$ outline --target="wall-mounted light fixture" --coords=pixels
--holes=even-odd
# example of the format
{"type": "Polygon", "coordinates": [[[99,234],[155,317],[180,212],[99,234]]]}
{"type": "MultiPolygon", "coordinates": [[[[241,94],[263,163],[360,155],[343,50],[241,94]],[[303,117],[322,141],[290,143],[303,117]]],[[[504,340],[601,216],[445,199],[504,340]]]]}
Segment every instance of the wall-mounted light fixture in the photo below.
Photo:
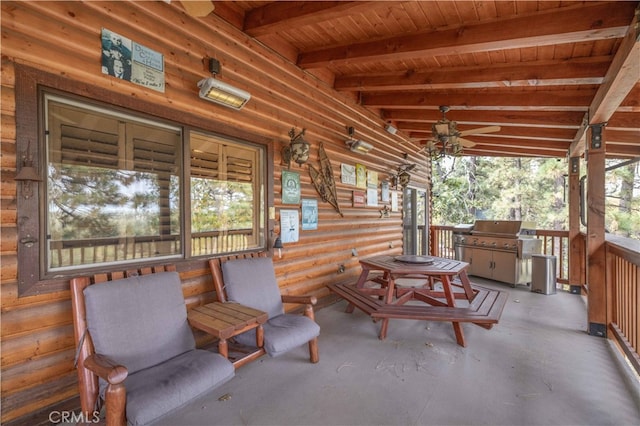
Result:
{"type": "Polygon", "coordinates": [[[416,168],[417,164],[404,164],[399,166],[397,170],[397,174],[392,176],[392,186],[393,184],[397,190],[399,185],[403,190],[409,185],[411,178],[410,172],[416,168]]]}
{"type": "Polygon", "coordinates": [[[284,163],[289,167],[292,160],[293,161],[300,165],[304,164],[308,161],[310,153],[310,145],[304,138],[305,129],[304,128],[296,135],[294,127],[289,131],[290,143],[282,148],[282,158],[284,163]]]}
{"type": "Polygon", "coordinates": [[[390,123],[389,123],[385,125],[385,130],[389,133],[393,135],[394,135],[397,133],[398,129],[390,123]]]}
{"type": "MultiPolygon", "coordinates": [[[[251,99],[250,93],[211,77],[200,80],[197,84],[200,90],[199,97],[206,100],[234,109],[239,110],[251,99]]],[[[220,62],[212,58],[205,58],[208,63],[208,69],[214,76],[220,73],[220,62]]]]}
{"type": "Polygon", "coordinates": [[[21,183],[22,187],[22,195],[26,200],[34,195],[33,187],[34,186],[33,182],[38,182],[42,181],[42,180],[33,164],[33,161],[30,156],[29,151],[29,145],[27,151],[23,157],[22,166],[16,174],[14,180],[21,183]]]}
{"type": "Polygon", "coordinates": [[[349,135],[349,139],[345,141],[346,144],[352,152],[363,154],[367,154],[369,152],[373,149],[373,145],[358,139],[353,138],[355,132],[354,127],[347,127],[348,135],[349,135]]]}

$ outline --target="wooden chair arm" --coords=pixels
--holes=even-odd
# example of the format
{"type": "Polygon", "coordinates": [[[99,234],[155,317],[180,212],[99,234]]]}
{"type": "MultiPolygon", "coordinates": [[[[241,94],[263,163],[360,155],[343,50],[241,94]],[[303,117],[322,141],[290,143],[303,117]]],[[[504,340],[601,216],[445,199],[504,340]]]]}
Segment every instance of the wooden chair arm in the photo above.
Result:
{"type": "Polygon", "coordinates": [[[128,370],[123,366],[118,364],[114,361],[106,356],[98,354],[92,354],[84,360],[84,367],[88,369],[101,378],[113,385],[122,383],[128,377],[128,370]]]}
{"type": "Polygon", "coordinates": [[[281,296],[283,304],[284,303],[289,303],[306,304],[315,305],[317,302],[317,298],[314,296],[299,296],[287,295],[283,295],[281,296]]]}

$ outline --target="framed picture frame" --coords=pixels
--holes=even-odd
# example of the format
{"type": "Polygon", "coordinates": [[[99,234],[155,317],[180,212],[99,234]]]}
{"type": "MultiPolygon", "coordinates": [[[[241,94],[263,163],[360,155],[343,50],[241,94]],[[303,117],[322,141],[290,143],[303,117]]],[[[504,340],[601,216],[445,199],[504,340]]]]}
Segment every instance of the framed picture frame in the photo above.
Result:
{"type": "Polygon", "coordinates": [[[318,227],[318,203],[317,199],[302,199],[302,230],[316,230],[318,227]]]}
{"type": "Polygon", "coordinates": [[[301,191],[300,188],[300,177],[299,173],[286,170],[282,170],[282,204],[300,204],[301,191]]]}

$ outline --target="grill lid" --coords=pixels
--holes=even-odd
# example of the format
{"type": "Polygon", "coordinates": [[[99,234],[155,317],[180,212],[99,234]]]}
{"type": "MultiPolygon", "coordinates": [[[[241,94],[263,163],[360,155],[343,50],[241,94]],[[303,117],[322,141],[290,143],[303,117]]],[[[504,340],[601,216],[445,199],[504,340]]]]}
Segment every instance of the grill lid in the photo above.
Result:
{"type": "Polygon", "coordinates": [[[493,236],[516,237],[523,235],[532,235],[531,230],[535,229],[535,223],[523,221],[514,221],[504,220],[500,221],[496,220],[476,220],[472,231],[471,232],[472,235],[489,235],[493,236]]]}

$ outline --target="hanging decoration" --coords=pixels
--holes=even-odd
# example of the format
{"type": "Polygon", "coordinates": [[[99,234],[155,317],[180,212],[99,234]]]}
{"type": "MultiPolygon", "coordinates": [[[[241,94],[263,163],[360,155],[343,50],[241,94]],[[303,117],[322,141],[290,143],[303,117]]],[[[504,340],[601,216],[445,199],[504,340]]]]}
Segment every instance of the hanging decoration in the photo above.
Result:
{"type": "Polygon", "coordinates": [[[329,159],[325,151],[322,143],[320,143],[319,150],[320,166],[320,170],[317,170],[313,165],[309,164],[309,170],[312,181],[322,200],[331,204],[342,217],[344,216],[340,209],[337,199],[337,193],[333,174],[333,170],[329,159]]]}

